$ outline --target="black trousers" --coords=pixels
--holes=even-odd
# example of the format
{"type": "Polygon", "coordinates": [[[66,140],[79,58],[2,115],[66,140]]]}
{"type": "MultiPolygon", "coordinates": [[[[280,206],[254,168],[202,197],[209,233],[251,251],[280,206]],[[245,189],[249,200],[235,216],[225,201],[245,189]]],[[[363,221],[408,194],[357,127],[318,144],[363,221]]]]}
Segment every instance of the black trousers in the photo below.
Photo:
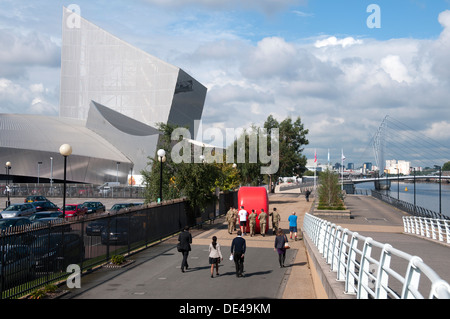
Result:
{"type": "Polygon", "coordinates": [[[243,275],[244,267],[244,257],[242,253],[237,253],[235,252],[233,257],[234,259],[235,264],[236,268],[236,274],[237,276],[241,276],[243,275]]]}
{"type": "Polygon", "coordinates": [[[181,252],[183,257],[181,265],[181,269],[183,270],[188,268],[189,267],[187,262],[188,254],[189,256],[189,251],[183,251],[181,252]]]}

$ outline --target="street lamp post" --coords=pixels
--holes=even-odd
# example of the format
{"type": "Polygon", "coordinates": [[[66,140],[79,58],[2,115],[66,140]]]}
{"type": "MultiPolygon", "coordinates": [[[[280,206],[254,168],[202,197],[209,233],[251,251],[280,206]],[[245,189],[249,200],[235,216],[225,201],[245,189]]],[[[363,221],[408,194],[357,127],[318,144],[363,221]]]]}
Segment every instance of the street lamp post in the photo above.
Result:
{"type": "Polygon", "coordinates": [[[63,194],[63,216],[65,216],[65,211],[66,191],[66,173],[67,157],[71,155],[72,151],[72,147],[68,144],[64,144],[60,146],[59,150],[60,154],[64,157],[64,175],[63,194]]]}
{"type": "Polygon", "coordinates": [[[158,202],[162,202],[162,182],[163,176],[162,172],[163,168],[163,161],[164,163],[166,159],[165,154],[166,154],[164,149],[159,149],[157,152],[158,158],[159,163],[160,161],[160,192],[158,202]]]}
{"type": "Polygon", "coordinates": [[[40,166],[42,163],[40,160],[37,164],[38,171],[37,178],[37,182],[39,188],[40,180],[40,166]]]}
{"type": "Polygon", "coordinates": [[[6,165],[7,177],[7,198],[6,207],[9,207],[10,203],[10,195],[9,178],[9,171],[11,168],[11,162],[7,161],[5,165],[6,165]]]}

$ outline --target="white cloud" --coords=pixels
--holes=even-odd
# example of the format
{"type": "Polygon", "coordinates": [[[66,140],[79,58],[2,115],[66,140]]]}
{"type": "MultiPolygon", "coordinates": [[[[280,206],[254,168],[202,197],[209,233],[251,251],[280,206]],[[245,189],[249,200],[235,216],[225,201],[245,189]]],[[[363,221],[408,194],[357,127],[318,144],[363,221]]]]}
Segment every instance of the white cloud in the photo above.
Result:
{"type": "Polygon", "coordinates": [[[361,40],[357,40],[352,37],[348,37],[341,39],[336,38],[334,35],[323,40],[317,40],[315,43],[315,47],[320,48],[326,47],[329,46],[341,46],[344,48],[357,44],[361,44],[364,42],[361,40]]]}
{"type": "Polygon", "coordinates": [[[402,82],[411,83],[413,79],[409,76],[408,70],[407,68],[402,62],[399,56],[393,55],[389,55],[381,60],[381,66],[384,70],[385,72],[389,74],[392,79],[398,82],[402,82]]]}

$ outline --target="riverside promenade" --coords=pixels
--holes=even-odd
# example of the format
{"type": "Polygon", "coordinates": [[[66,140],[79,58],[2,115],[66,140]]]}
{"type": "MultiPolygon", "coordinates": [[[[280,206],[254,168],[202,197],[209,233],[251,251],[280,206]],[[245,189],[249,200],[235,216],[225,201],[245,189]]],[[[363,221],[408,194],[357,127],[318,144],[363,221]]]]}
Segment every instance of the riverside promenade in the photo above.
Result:
{"type": "MultiPolygon", "coordinates": [[[[291,249],[287,251],[286,268],[279,268],[277,254],[273,249],[275,237],[272,233],[271,222],[268,235],[263,237],[259,234],[253,237],[246,235],[247,251],[245,255],[244,278],[236,278],[234,262],[229,260],[231,242],[237,233],[228,234],[226,220],[222,217],[210,224],[206,224],[198,229],[191,229],[193,240],[192,250],[189,255],[189,269],[184,273],[180,272],[181,254],[176,251],[177,235],[128,257],[133,263],[123,268],[114,269],[103,267],[83,276],[81,280],[81,288],[73,288],[61,299],[168,299],[191,300],[225,299],[230,300],[255,299],[355,299],[353,295],[345,295],[343,291],[343,283],[337,283],[335,279],[329,277],[329,266],[324,264],[317,255],[317,249],[311,245],[307,238],[296,241],[290,240],[291,249]],[[222,248],[223,259],[219,269],[220,276],[210,277],[210,266],[208,262],[208,246],[211,241],[212,236],[216,236],[222,248]]],[[[325,219],[380,242],[390,244],[396,248],[420,257],[446,281],[450,283],[450,246],[403,233],[403,226],[401,218],[405,213],[369,196],[357,195],[348,195],[345,203],[352,212],[352,219],[325,219]]],[[[280,227],[288,233],[288,217],[294,210],[298,216],[299,231],[303,224],[303,215],[311,210],[312,201],[307,202],[297,189],[269,195],[270,210],[276,207],[281,216],[280,227]]]]}

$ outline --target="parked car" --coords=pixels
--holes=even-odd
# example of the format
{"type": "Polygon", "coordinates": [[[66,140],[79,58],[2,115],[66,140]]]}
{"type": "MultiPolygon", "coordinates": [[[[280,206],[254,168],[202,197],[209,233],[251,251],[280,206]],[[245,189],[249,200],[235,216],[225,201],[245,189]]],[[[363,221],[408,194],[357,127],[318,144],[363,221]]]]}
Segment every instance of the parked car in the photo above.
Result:
{"type": "Polygon", "coordinates": [[[6,208],[6,209],[1,212],[2,218],[8,218],[25,216],[29,216],[35,213],[36,209],[32,204],[28,203],[20,203],[18,204],[12,204],[6,208]]]}
{"type": "MultiPolygon", "coordinates": [[[[48,217],[44,217],[33,220],[32,221],[33,230],[39,229],[43,229],[43,232],[38,232],[38,234],[48,234],[48,231],[49,223],[51,227],[50,232],[70,232],[71,230],[71,225],[70,223],[66,223],[65,219],[61,217],[50,216],[48,217]]],[[[61,214],[62,216],[62,211],[61,214]]]]}
{"type": "Polygon", "coordinates": [[[25,245],[6,245],[0,247],[0,255],[4,257],[0,261],[0,290],[2,291],[13,286],[18,286],[35,278],[35,259],[29,246],[25,245]]]}
{"type": "Polygon", "coordinates": [[[52,202],[50,201],[34,201],[36,202],[31,202],[31,206],[32,205],[36,208],[36,212],[45,211],[58,211],[59,209],[59,207],[52,202]]]}
{"type": "Polygon", "coordinates": [[[102,244],[127,244],[128,241],[133,242],[140,239],[142,236],[142,229],[139,224],[139,223],[136,219],[127,217],[115,217],[111,218],[109,225],[107,224],[102,228],[101,233],[101,240],[102,244]]]}
{"type": "Polygon", "coordinates": [[[63,234],[59,233],[52,233],[50,234],[38,236],[31,246],[36,262],[36,270],[51,271],[60,270],[64,271],[69,264],[76,264],[81,262],[84,258],[85,249],[83,240],[80,235],[73,233],[67,233],[63,234]]]}
{"type": "Polygon", "coordinates": [[[107,227],[108,221],[107,217],[102,219],[96,220],[89,223],[88,224],[86,227],[86,235],[91,236],[100,236],[102,231],[104,227],[107,227]]]}
{"type": "Polygon", "coordinates": [[[101,240],[102,244],[113,243],[117,244],[122,243],[122,244],[127,243],[128,239],[129,225],[129,217],[120,217],[115,219],[110,223],[109,228],[106,226],[102,228],[101,233],[101,240]]]}
{"type": "Polygon", "coordinates": [[[112,206],[110,210],[110,213],[116,213],[122,209],[130,208],[131,207],[135,206],[135,204],[131,203],[117,203],[112,206]]]}
{"type": "Polygon", "coordinates": [[[31,224],[31,221],[26,217],[11,217],[13,218],[8,218],[0,219],[0,229],[5,229],[11,227],[26,226],[31,224]]]}
{"type": "MultiPolygon", "coordinates": [[[[71,217],[80,216],[84,215],[87,211],[87,207],[86,207],[82,204],[70,204],[65,206],[65,217],[71,217]]],[[[62,209],[59,210],[62,211],[62,209]]]]}
{"type": "Polygon", "coordinates": [[[39,195],[30,195],[32,196],[27,196],[24,201],[25,203],[29,202],[40,201],[48,201],[48,200],[45,196],[39,195]]]}
{"type": "Polygon", "coordinates": [[[89,201],[83,203],[84,206],[87,207],[87,214],[91,214],[96,213],[105,212],[106,208],[101,202],[89,201]]]}
{"type": "Polygon", "coordinates": [[[32,222],[43,218],[54,217],[63,218],[64,216],[62,212],[60,211],[44,211],[40,212],[37,212],[29,217],[30,221],[32,221],[32,222]]]}

